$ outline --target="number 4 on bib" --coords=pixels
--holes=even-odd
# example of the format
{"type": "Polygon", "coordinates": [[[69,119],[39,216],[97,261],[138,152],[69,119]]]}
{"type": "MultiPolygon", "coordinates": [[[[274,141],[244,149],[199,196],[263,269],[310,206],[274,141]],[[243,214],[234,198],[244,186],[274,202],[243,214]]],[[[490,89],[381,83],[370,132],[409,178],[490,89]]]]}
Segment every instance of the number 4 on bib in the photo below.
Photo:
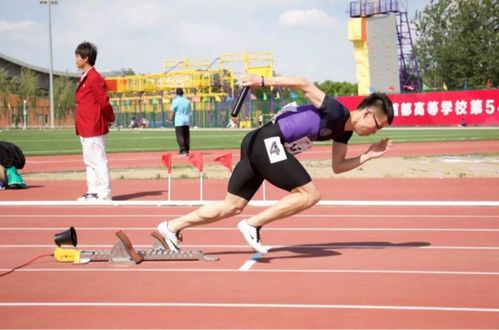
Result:
{"type": "Polygon", "coordinates": [[[270,138],[264,139],[264,141],[268,156],[271,164],[282,161],[287,159],[287,157],[283,146],[279,138],[280,137],[272,137],[270,138]]]}

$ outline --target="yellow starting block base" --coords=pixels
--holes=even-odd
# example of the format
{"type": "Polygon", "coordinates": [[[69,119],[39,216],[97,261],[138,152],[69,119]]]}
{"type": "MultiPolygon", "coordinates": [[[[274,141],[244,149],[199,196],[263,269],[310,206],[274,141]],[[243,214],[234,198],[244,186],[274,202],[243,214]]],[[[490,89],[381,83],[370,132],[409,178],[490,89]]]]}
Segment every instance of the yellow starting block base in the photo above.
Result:
{"type": "Polygon", "coordinates": [[[76,249],[67,249],[59,247],[54,250],[54,256],[57,261],[66,263],[69,262],[76,264],[85,264],[90,262],[105,261],[117,264],[138,264],[144,261],[175,261],[189,260],[212,261],[219,261],[218,257],[205,255],[204,252],[197,250],[173,251],[169,250],[164,238],[156,232],[151,233],[153,240],[152,249],[146,250],[135,250],[127,235],[119,230],[116,234],[119,240],[110,251],[106,250],[81,251],[76,249]]]}
{"type": "Polygon", "coordinates": [[[57,261],[63,263],[71,262],[74,263],[80,263],[80,251],[76,249],[69,249],[58,247],[54,250],[54,256],[57,261]]]}

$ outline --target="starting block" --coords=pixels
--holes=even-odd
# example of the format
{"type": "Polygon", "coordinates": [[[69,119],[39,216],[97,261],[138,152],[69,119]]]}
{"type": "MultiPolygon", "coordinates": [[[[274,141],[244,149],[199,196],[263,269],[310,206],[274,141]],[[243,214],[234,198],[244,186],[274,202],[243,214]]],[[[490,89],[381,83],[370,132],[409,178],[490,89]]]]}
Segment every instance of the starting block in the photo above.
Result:
{"type": "Polygon", "coordinates": [[[81,251],[74,249],[66,249],[58,247],[54,252],[54,256],[58,262],[72,262],[76,264],[86,264],[90,262],[106,261],[117,264],[138,264],[144,261],[183,261],[187,260],[214,261],[218,261],[219,257],[209,256],[205,255],[203,251],[195,250],[170,251],[163,237],[155,231],[151,235],[153,239],[152,249],[146,250],[135,250],[128,236],[123,231],[119,231],[115,233],[118,238],[118,242],[110,250],[81,251]]]}

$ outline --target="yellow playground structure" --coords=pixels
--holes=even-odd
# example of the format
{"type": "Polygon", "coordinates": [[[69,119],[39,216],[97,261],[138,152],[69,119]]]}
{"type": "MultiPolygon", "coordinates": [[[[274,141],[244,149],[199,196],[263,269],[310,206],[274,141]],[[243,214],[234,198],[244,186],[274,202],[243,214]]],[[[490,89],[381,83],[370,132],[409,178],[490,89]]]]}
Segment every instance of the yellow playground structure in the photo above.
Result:
{"type": "Polygon", "coordinates": [[[212,103],[232,100],[237,89],[237,82],[245,73],[253,73],[261,75],[273,75],[273,55],[269,53],[251,53],[245,52],[240,54],[222,54],[213,60],[184,58],[167,60],[163,61],[163,72],[159,73],[124,76],[107,77],[106,82],[110,91],[111,101],[114,106],[118,106],[121,113],[137,113],[162,112],[164,118],[164,111],[170,110],[168,105],[175,96],[175,89],[181,86],[184,90],[184,95],[192,101],[195,110],[212,110],[212,103]]]}

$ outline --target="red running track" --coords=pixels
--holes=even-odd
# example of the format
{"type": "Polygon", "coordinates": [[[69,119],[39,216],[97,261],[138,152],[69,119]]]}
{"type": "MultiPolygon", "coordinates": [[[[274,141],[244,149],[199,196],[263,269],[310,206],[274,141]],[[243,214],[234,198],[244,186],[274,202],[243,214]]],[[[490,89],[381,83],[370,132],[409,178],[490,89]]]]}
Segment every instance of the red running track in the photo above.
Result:
{"type": "MultiPolygon", "coordinates": [[[[43,258],[0,279],[0,329],[256,329],[387,329],[494,329],[499,324],[499,209],[495,207],[315,207],[303,213],[270,225],[263,230],[264,243],[273,247],[268,255],[259,256],[250,251],[234,227],[238,220],[261,210],[250,206],[242,215],[206,226],[185,230],[184,249],[200,249],[221,259],[217,262],[186,261],[150,262],[125,267],[106,263],[78,265],[56,263],[51,257],[43,258]]],[[[53,234],[72,226],[77,228],[80,250],[109,249],[116,240],[114,233],[120,229],[124,230],[137,248],[146,249],[150,243],[149,234],[160,221],[180,215],[193,209],[184,207],[77,206],[67,207],[23,207],[3,206],[0,221],[0,271],[6,271],[53,249],[53,234]]],[[[485,181],[459,180],[459,195],[446,190],[448,180],[431,180],[405,181],[406,190],[402,181],[364,179],[339,185],[348,197],[364,200],[378,196],[382,198],[420,200],[456,196],[455,200],[496,200],[498,189],[478,189],[485,181]],[[479,196],[470,196],[473,191],[479,196]]],[[[495,180],[490,186],[499,186],[495,180]]]]}
{"type": "MultiPolygon", "coordinates": [[[[436,142],[406,143],[400,143],[392,144],[391,148],[387,153],[385,157],[414,156],[449,155],[470,154],[479,153],[477,154],[495,153],[499,152],[499,140],[486,141],[436,142]]],[[[84,167],[81,155],[62,155],[60,156],[30,156],[23,171],[27,173],[32,172],[79,171],[83,171],[84,167]]],[[[162,167],[161,158],[162,152],[138,152],[134,153],[112,153],[108,154],[110,168],[113,169],[134,167],[141,168],[162,167]]],[[[331,159],[331,146],[314,146],[311,150],[298,156],[299,159],[331,159]]],[[[214,158],[228,152],[227,150],[203,150],[205,162],[213,162],[214,158]]],[[[349,148],[349,154],[355,155],[367,150],[368,145],[351,145],[349,148]]],[[[174,155],[173,166],[188,164],[187,158],[174,155]]],[[[229,150],[233,155],[234,164],[239,158],[239,150],[229,150]]]]}
{"type": "MultiPolygon", "coordinates": [[[[499,209],[495,207],[434,207],[378,206],[344,207],[315,207],[303,213],[267,226],[263,231],[264,242],[272,247],[270,254],[259,256],[250,251],[235,228],[236,222],[261,210],[250,206],[239,216],[210,225],[186,230],[184,249],[200,249],[221,259],[217,262],[148,262],[126,267],[105,263],[83,265],[61,264],[49,257],[42,258],[8,275],[0,277],[0,329],[270,329],[387,329],[499,329],[499,209]]],[[[190,212],[192,208],[181,207],[81,206],[53,207],[3,205],[0,209],[0,272],[5,272],[37,256],[53,252],[53,234],[72,226],[77,228],[80,250],[109,249],[116,241],[115,232],[121,228],[128,234],[136,248],[147,249],[150,243],[149,234],[160,221],[190,212]]],[[[497,201],[499,182],[498,178],[468,179],[341,179],[316,181],[325,200],[497,201]]],[[[31,189],[24,191],[7,190],[0,193],[2,201],[31,200],[73,200],[80,195],[86,185],[81,181],[30,181],[31,189]]],[[[439,144],[397,145],[390,151],[391,155],[486,153],[499,151],[499,143],[468,142],[449,144],[439,144]]],[[[113,185],[114,198],[118,200],[166,200],[166,184],[165,180],[114,180],[113,185]]],[[[79,156],[63,157],[29,157],[26,171],[82,170],[79,156]]],[[[133,155],[111,154],[111,168],[127,167],[130,163],[159,165],[159,153],[141,153],[133,155]]],[[[194,199],[198,197],[198,180],[177,180],[172,189],[174,199],[194,199]]],[[[224,196],[226,181],[206,180],[205,199],[219,199],[224,196]]],[[[330,148],[314,148],[314,158],[330,158],[330,148]]],[[[278,199],[283,193],[268,187],[267,199],[278,199]]],[[[214,157],[218,151],[210,151],[206,154],[214,157]]]]}
{"type": "MultiPolygon", "coordinates": [[[[315,179],[314,182],[320,191],[323,200],[415,200],[438,201],[466,200],[475,201],[497,201],[499,194],[499,178],[454,178],[450,179],[430,178],[426,179],[414,178],[378,178],[374,179],[360,178],[344,178],[340,179],[315,179]]],[[[76,180],[30,181],[30,190],[5,190],[0,192],[0,201],[51,201],[55,200],[74,201],[83,194],[86,188],[85,182],[76,180]]],[[[167,186],[167,179],[161,180],[113,180],[113,200],[120,201],[134,201],[151,200],[166,201],[168,197],[167,186]]],[[[171,196],[172,200],[200,200],[199,179],[180,180],[172,180],[171,196]]],[[[204,200],[222,200],[226,194],[227,180],[204,180],[204,200]]],[[[266,188],[266,199],[273,200],[283,197],[285,193],[267,183],[266,188]]],[[[255,195],[255,199],[259,200],[263,199],[263,193],[261,188],[255,195]]]]}

